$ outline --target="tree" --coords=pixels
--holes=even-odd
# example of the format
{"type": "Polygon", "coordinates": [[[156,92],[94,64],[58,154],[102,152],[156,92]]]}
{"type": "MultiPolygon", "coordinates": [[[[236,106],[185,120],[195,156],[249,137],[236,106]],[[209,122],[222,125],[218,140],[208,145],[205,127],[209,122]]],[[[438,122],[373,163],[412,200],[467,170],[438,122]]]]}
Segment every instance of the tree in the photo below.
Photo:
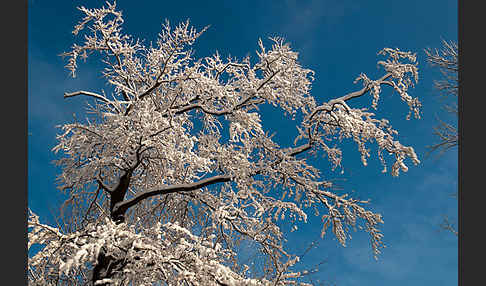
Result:
{"type": "MultiPolygon", "coordinates": [[[[442,42],[443,47],[440,51],[436,49],[432,51],[430,48],[425,50],[429,64],[438,68],[442,74],[442,79],[434,83],[435,88],[439,91],[444,100],[449,100],[452,95],[452,104],[443,104],[444,110],[451,114],[457,119],[458,113],[458,109],[457,100],[459,95],[458,90],[459,85],[458,74],[458,44],[452,41],[448,42],[444,40],[442,42]]],[[[459,145],[459,138],[457,126],[453,123],[448,123],[438,118],[439,125],[434,128],[434,135],[438,136],[439,142],[428,147],[430,153],[438,151],[440,156],[446,151],[459,145]]],[[[441,228],[450,232],[457,236],[459,234],[454,224],[445,216],[441,224],[441,228]]],[[[457,198],[457,194],[453,195],[457,198]]]]}
{"type": "Polygon", "coordinates": [[[396,138],[398,134],[385,119],[379,119],[364,107],[351,107],[353,99],[371,94],[371,107],[377,109],[382,87],[390,86],[409,107],[408,117],[420,117],[420,101],[407,93],[418,78],[415,53],[386,48],[378,53],[386,58],[377,62],[384,70],[383,75],[374,81],[363,73],[354,82],[362,81],[362,88],[320,104],[309,94],[314,73],[298,64],[298,56],[282,38],[271,38],[271,48],[266,48],[260,39],[256,60],[222,59],[219,54],[196,60],[190,48],[206,28],[198,31],[185,22],[173,28],[166,21],[155,45],[147,46],[122,32],[123,17],[114,4],[96,9],[79,8],[85,16],[72,32],[84,38],[67,53],[69,72],[76,77],[78,60],[97,54],[106,67],[101,74],[113,89],[111,95],[83,90],[65,93],[64,97],[85,96],[96,100],[88,107],[92,117],[84,121],[64,124],[54,151],[64,154],[57,162],[62,168],[58,186],[70,196],[63,208],[72,214],[67,224],[54,227],[42,223],[32,211],[29,216],[29,248],[36,243],[44,248],[28,259],[29,285],[73,284],[118,285],[282,285],[298,283],[309,272],[292,270],[300,258],[286,251],[283,222],[293,226],[307,222],[309,210],[322,218],[322,237],[330,226],[337,240],[344,246],[349,236],[349,227],[368,231],[375,258],[383,247],[382,234],[378,228],[383,221],[381,215],[364,208],[369,202],[334,193],[330,179],[322,179],[321,171],[306,161],[306,153],[326,156],[334,169],[341,166],[342,152],[338,144],[346,138],[356,142],[364,166],[370,156],[369,143],[375,141],[377,153],[386,173],[389,160],[384,157],[385,152],[395,158],[389,172],[394,176],[407,171],[406,159],[416,164],[420,162],[412,147],[402,145],[396,138]],[[282,147],[263,128],[259,108],[262,104],[281,108],[283,114],[299,121],[294,146],[282,147]],[[239,263],[237,246],[246,240],[256,244],[261,255],[261,273],[249,273],[249,266],[239,263]]]}
{"type": "MultiPolygon", "coordinates": [[[[443,107],[447,112],[453,114],[457,119],[458,113],[457,99],[458,97],[458,47],[457,43],[443,40],[442,42],[443,46],[441,50],[426,49],[427,60],[429,64],[435,67],[438,67],[442,75],[442,79],[434,83],[435,88],[440,92],[444,99],[450,99],[451,95],[453,98],[453,104],[444,104],[443,107]]],[[[459,142],[458,131],[455,125],[439,119],[439,125],[434,128],[434,135],[438,136],[439,142],[429,147],[430,152],[438,151],[442,153],[454,147],[458,146],[459,142]]]]}

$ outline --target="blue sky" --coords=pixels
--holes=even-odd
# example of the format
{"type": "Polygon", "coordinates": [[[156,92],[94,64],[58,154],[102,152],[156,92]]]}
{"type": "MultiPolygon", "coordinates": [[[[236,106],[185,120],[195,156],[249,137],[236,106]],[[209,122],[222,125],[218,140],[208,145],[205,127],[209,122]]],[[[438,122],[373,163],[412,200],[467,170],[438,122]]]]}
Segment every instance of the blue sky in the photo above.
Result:
{"type": "MultiPolygon", "coordinates": [[[[363,167],[354,144],[345,144],[343,163],[345,174],[334,173],[322,166],[324,175],[346,179],[339,182],[344,192],[351,192],[363,199],[371,198],[370,208],[384,215],[385,223],[382,228],[386,247],[377,262],[372,257],[368,236],[364,233],[354,233],[346,248],[341,247],[330,235],[319,241],[318,247],[305,256],[305,263],[310,265],[327,260],[313,279],[344,285],[457,285],[457,240],[452,234],[438,231],[443,214],[457,219],[457,201],[449,195],[457,191],[457,148],[438,158],[425,158],[425,147],[435,142],[432,133],[436,115],[442,116],[438,97],[433,88],[433,82],[440,74],[425,63],[424,47],[440,47],[441,39],[457,40],[457,1],[445,0],[376,1],[340,0],[304,1],[284,0],[280,1],[119,1],[118,6],[124,14],[126,32],[147,41],[155,40],[164,18],[175,24],[189,18],[195,27],[212,26],[195,44],[196,56],[208,56],[218,50],[220,54],[241,58],[248,54],[255,56],[258,38],[264,39],[270,36],[283,36],[299,54],[302,65],[316,72],[312,93],[318,101],[322,102],[360,88],[352,82],[362,72],[375,77],[382,71],[377,70],[377,52],[386,46],[417,52],[420,76],[419,83],[410,93],[419,97],[423,105],[423,119],[405,121],[408,109],[391,90],[385,90],[380,101],[378,116],[390,119],[392,126],[399,130],[402,143],[414,147],[422,162],[397,178],[382,173],[378,160],[371,160],[367,167],[363,167]]],[[[96,91],[106,87],[92,62],[81,64],[77,79],[72,79],[64,68],[65,62],[57,55],[68,50],[74,38],[70,32],[82,15],[75,6],[100,7],[104,1],[52,1],[30,0],[29,4],[28,41],[28,130],[31,134],[28,139],[28,204],[32,210],[47,219],[62,199],[55,187],[55,178],[59,171],[51,162],[57,157],[50,151],[55,144],[56,125],[72,120],[72,113],[83,119],[83,98],[63,99],[63,92],[81,89],[96,91]]],[[[284,146],[294,134],[292,121],[282,120],[277,114],[268,112],[263,119],[269,130],[285,130],[276,137],[284,146]]],[[[318,237],[321,225],[309,224],[291,236],[291,247],[299,251],[305,249],[300,240],[318,237]]]]}

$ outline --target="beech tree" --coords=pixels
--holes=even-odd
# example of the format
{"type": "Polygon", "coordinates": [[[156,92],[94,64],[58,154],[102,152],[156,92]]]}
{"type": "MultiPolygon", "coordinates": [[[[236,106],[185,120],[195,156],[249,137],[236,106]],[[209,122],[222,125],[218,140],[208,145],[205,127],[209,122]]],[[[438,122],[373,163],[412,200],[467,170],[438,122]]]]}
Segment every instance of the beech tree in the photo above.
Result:
{"type": "Polygon", "coordinates": [[[356,91],[339,95],[319,104],[311,94],[313,72],[299,65],[297,53],[281,38],[270,38],[268,47],[260,39],[256,58],[224,59],[217,53],[197,60],[190,48],[206,29],[196,30],[187,21],[174,27],[165,22],[156,43],[148,45],[122,32],[123,17],[115,5],[108,3],[106,7],[96,9],[78,8],[85,15],[72,32],[81,40],[64,54],[68,59],[67,69],[75,77],[79,60],[95,54],[104,64],[103,77],[112,89],[109,93],[84,90],[65,92],[64,98],[82,96],[94,99],[87,120],[63,124],[54,151],[63,154],[57,162],[62,168],[58,186],[70,197],[64,206],[75,214],[69,228],[49,226],[30,210],[29,221],[28,247],[38,244],[43,248],[28,260],[28,278],[31,285],[209,285],[277,285],[300,284],[307,271],[293,271],[300,257],[286,251],[286,231],[278,224],[284,220],[296,228],[307,221],[309,212],[322,219],[321,237],[330,229],[341,245],[345,246],[352,227],[369,232],[373,253],[377,256],[384,245],[379,227],[383,222],[381,215],[366,209],[367,201],[336,193],[329,178],[306,160],[306,154],[326,156],[333,168],[341,168],[342,151],[339,143],[350,138],[356,143],[364,166],[371,155],[370,144],[374,143],[384,171],[396,176],[408,169],[406,161],[416,164],[420,162],[413,148],[401,144],[397,139],[398,134],[385,119],[378,119],[372,110],[377,110],[382,89],[388,85],[409,108],[408,117],[420,118],[420,101],[407,93],[418,79],[416,55],[387,47],[378,53],[385,58],[377,63],[383,70],[383,75],[374,80],[363,73],[354,81],[363,83],[356,91]],[[263,126],[259,108],[271,104],[295,120],[298,133],[292,146],[280,146],[263,126]],[[253,241],[264,258],[260,273],[254,273],[238,259],[237,246],[242,241],[253,241]],[[352,99],[370,96],[370,106],[358,106],[352,99]]]}

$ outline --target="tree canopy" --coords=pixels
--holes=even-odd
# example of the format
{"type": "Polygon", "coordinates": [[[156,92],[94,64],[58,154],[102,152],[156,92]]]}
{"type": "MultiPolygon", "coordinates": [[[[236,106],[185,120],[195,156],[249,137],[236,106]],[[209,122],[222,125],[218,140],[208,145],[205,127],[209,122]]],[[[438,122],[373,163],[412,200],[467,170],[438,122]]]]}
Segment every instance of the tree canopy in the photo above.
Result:
{"type": "Polygon", "coordinates": [[[70,196],[64,207],[74,213],[68,227],[53,227],[42,223],[32,211],[29,216],[29,247],[38,243],[44,247],[29,259],[29,285],[90,284],[97,285],[282,285],[299,283],[306,272],[292,270],[300,257],[286,251],[285,234],[278,221],[287,221],[295,226],[307,222],[309,212],[322,219],[322,237],[330,229],[341,245],[345,245],[351,228],[360,228],[369,233],[374,254],[378,255],[383,245],[379,224],[383,223],[381,215],[365,208],[368,202],[335,193],[331,180],[306,160],[306,154],[326,156],[333,168],[341,167],[341,141],[350,139],[355,142],[365,166],[370,155],[370,144],[376,144],[383,171],[395,176],[408,170],[406,162],[421,163],[412,147],[403,145],[397,140],[398,131],[393,129],[387,119],[376,118],[382,87],[391,87],[408,107],[408,117],[420,118],[420,101],[407,93],[418,80],[416,54],[386,47],[378,53],[384,59],[377,61],[384,73],[375,80],[363,73],[354,81],[363,85],[355,91],[339,95],[319,104],[310,93],[314,72],[299,65],[298,56],[282,38],[270,38],[267,45],[260,39],[256,58],[224,59],[217,53],[209,57],[195,58],[191,47],[206,29],[196,30],[188,21],[175,26],[165,22],[156,42],[149,45],[122,32],[123,16],[114,3],[98,9],[79,8],[85,15],[72,32],[80,39],[65,56],[68,60],[67,69],[75,77],[79,59],[96,58],[104,64],[103,78],[111,87],[110,93],[82,90],[64,93],[65,98],[84,96],[95,100],[88,106],[91,116],[83,122],[75,121],[62,125],[55,150],[63,155],[56,163],[63,169],[58,179],[60,188],[70,196]],[[296,122],[298,133],[293,146],[280,146],[262,124],[261,105],[272,105],[296,122]],[[254,242],[264,257],[261,274],[251,273],[248,266],[240,263],[236,249],[239,243],[246,240],[254,242]],[[353,98],[370,96],[369,106],[353,105],[353,98]]]}

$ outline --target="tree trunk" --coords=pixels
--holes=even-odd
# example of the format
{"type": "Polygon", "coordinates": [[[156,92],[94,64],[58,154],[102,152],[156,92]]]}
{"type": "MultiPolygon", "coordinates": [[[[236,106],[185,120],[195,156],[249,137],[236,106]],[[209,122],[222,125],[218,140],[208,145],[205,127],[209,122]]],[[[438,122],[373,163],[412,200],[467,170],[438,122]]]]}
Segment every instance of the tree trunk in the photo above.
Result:
{"type": "MultiPolygon", "coordinates": [[[[106,249],[103,247],[98,256],[96,264],[94,268],[93,267],[92,280],[93,284],[99,280],[112,278],[116,272],[124,267],[123,263],[124,259],[115,257],[106,253],[106,249]]],[[[110,216],[113,221],[117,224],[123,223],[125,219],[125,212],[115,211],[115,205],[118,203],[123,201],[129,186],[131,177],[131,172],[129,171],[123,174],[120,178],[119,182],[115,188],[110,192],[110,216]]],[[[97,285],[106,286],[111,283],[103,283],[97,285]]]]}

